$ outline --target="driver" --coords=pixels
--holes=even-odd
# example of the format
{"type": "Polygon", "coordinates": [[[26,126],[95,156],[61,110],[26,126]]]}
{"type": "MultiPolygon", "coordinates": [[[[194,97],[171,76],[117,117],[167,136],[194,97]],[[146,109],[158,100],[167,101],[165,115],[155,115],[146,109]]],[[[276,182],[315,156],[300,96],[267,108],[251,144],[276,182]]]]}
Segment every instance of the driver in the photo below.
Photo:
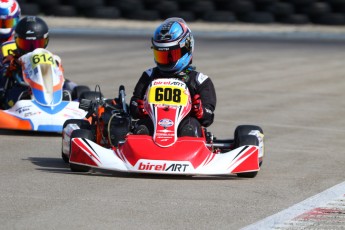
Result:
{"type": "Polygon", "coordinates": [[[138,120],[134,133],[139,134],[144,134],[153,135],[153,124],[143,106],[143,99],[147,88],[152,81],[158,78],[177,78],[186,83],[190,91],[192,100],[192,108],[191,113],[179,124],[178,133],[179,136],[201,136],[201,126],[208,127],[213,123],[214,117],[214,112],[216,105],[216,94],[214,86],[210,78],[206,75],[195,70],[195,67],[191,67],[194,47],[194,40],[191,31],[184,20],[180,18],[168,18],[160,25],[155,30],[152,40],[152,46],[156,67],[144,71],[141,76],[134,89],[133,95],[130,102],[130,111],[133,118],[138,120]]]}
{"type": "MultiPolygon", "coordinates": [[[[23,86],[14,80],[14,74],[18,73],[21,77],[21,65],[18,59],[22,56],[39,48],[46,48],[49,41],[49,30],[48,26],[44,20],[35,16],[28,16],[21,19],[16,26],[14,36],[17,49],[13,51],[13,53],[5,57],[2,63],[1,74],[0,78],[2,78],[0,82],[0,94],[2,90],[2,95],[0,95],[0,108],[5,109],[12,107],[17,100],[30,97],[30,91],[27,86],[23,86]]],[[[67,80],[64,82],[64,99],[71,99],[70,93],[76,84],[67,80]]],[[[54,58],[59,67],[61,65],[61,58],[54,54],[54,58]]]]}
{"type": "MultiPolygon", "coordinates": [[[[7,44],[13,43],[14,33],[15,26],[16,26],[19,20],[21,15],[21,11],[18,2],[15,0],[0,0],[0,36],[1,48],[7,44]]],[[[2,59],[4,55],[6,55],[9,50],[4,54],[2,49],[0,53],[0,58],[2,59]]]]}

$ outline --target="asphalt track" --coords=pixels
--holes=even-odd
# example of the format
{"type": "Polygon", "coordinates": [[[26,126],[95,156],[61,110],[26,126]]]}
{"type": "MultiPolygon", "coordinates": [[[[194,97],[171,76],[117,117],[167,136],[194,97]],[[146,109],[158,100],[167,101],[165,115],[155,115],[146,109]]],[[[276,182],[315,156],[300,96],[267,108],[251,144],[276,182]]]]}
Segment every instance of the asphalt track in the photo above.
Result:
{"type": "MultiPolygon", "coordinates": [[[[344,181],[345,152],[343,147],[345,136],[345,67],[345,42],[321,40],[213,38],[196,38],[194,63],[198,69],[212,78],[217,91],[218,100],[215,123],[208,129],[220,138],[232,137],[236,126],[242,124],[259,124],[265,132],[266,152],[262,169],[255,179],[242,179],[235,176],[223,177],[181,177],[94,173],[84,174],[72,173],[60,157],[62,141],[58,135],[46,135],[21,132],[0,131],[0,150],[1,154],[0,169],[0,229],[234,229],[238,229],[252,224],[287,208],[344,181]]],[[[154,65],[150,48],[150,38],[144,35],[139,37],[115,36],[55,35],[51,37],[49,49],[62,57],[66,77],[80,84],[86,84],[92,88],[99,84],[104,95],[111,98],[118,93],[118,87],[121,83],[126,87],[128,100],[142,71],[154,65]]]]}

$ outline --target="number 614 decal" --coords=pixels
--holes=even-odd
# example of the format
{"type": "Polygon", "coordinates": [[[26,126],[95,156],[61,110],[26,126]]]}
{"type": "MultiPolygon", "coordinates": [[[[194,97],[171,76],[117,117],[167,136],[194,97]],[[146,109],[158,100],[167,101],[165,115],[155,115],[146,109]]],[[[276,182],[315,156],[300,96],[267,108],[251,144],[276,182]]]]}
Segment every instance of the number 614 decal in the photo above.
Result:
{"type": "Polygon", "coordinates": [[[55,65],[54,60],[51,54],[45,53],[40,53],[33,55],[31,58],[32,64],[34,68],[38,65],[40,64],[44,64],[55,65]]]}

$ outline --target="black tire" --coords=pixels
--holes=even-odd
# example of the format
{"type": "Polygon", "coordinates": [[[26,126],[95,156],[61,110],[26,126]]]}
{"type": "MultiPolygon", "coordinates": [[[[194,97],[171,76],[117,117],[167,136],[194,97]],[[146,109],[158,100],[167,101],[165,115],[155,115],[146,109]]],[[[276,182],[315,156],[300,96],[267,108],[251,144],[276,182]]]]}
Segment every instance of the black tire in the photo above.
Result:
{"type": "Polygon", "coordinates": [[[78,13],[75,7],[70,5],[58,5],[56,6],[47,8],[46,10],[45,8],[45,12],[50,15],[57,16],[71,17],[75,17],[79,14],[78,13]]]}
{"type": "MultiPolygon", "coordinates": [[[[74,138],[86,138],[84,139],[94,140],[93,134],[92,134],[91,130],[83,129],[76,129],[78,130],[74,130],[71,135],[71,140],[74,138]]],[[[70,163],[70,168],[72,172],[87,172],[91,169],[89,166],[79,165],[78,164],[70,163]]]]}
{"type": "MultiPolygon", "coordinates": [[[[77,124],[81,129],[85,129],[90,130],[91,126],[90,124],[87,120],[77,119],[69,119],[64,122],[63,127],[64,128],[69,124],[77,124]]],[[[63,160],[65,163],[69,163],[69,157],[67,156],[61,151],[61,155],[63,160]]]]}
{"type": "Polygon", "coordinates": [[[114,1],[108,1],[108,5],[110,6],[114,6],[118,8],[122,12],[128,13],[131,12],[139,10],[143,10],[145,8],[142,1],[140,0],[118,0],[114,1]]]}
{"type": "Polygon", "coordinates": [[[331,9],[332,10],[329,4],[325,2],[315,2],[315,3],[308,5],[302,8],[302,13],[305,13],[309,15],[312,19],[314,18],[318,19],[317,18],[325,14],[330,13],[331,13],[331,9]]]}
{"type": "Polygon", "coordinates": [[[202,1],[196,1],[192,4],[186,2],[186,4],[182,4],[182,6],[181,8],[185,10],[195,12],[193,13],[199,14],[206,13],[206,12],[215,10],[215,7],[213,2],[212,1],[204,0],[202,1]]]}
{"type": "Polygon", "coordinates": [[[166,1],[162,1],[153,6],[153,9],[157,10],[162,14],[166,14],[173,11],[178,11],[179,9],[178,3],[170,0],[166,1]]]}
{"type": "Polygon", "coordinates": [[[21,11],[22,15],[38,15],[40,12],[40,8],[38,4],[30,3],[22,3],[24,4],[20,4],[21,11]]]}
{"type": "Polygon", "coordinates": [[[113,114],[110,119],[108,125],[107,129],[108,131],[108,137],[110,142],[113,146],[117,147],[120,141],[124,141],[126,136],[130,130],[131,121],[129,117],[119,117],[115,114],[113,114]]]}
{"type": "Polygon", "coordinates": [[[294,9],[293,5],[285,2],[276,2],[266,7],[265,11],[267,11],[275,15],[276,16],[286,16],[290,15],[294,13],[294,9]]]}
{"type": "Polygon", "coordinates": [[[289,0],[289,2],[293,4],[298,6],[303,5],[311,4],[317,1],[318,0],[289,0]]]}
{"type": "Polygon", "coordinates": [[[236,17],[232,12],[224,11],[210,11],[206,13],[205,13],[202,18],[203,20],[211,22],[236,22],[236,17]]]}
{"type": "Polygon", "coordinates": [[[80,128],[81,129],[86,129],[90,130],[91,126],[89,122],[87,120],[79,119],[69,119],[64,122],[63,127],[64,128],[69,124],[77,124],[80,128]]]}
{"type": "Polygon", "coordinates": [[[68,157],[63,153],[61,153],[61,156],[63,160],[65,163],[69,163],[69,157],[68,157]]]}
{"type": "Polygon", "coordinates": [[[64,1],[62,2],[67,2],[71,5],[78,7],[93,7],[100,6],[104,5],[105,0],[86,0],[88,1],[82,0],[74,0],[72,1],[64,1]]]}
{"type": "Polygon", "coordinates": [[[50,6],[54,5],[54,7],[58,5],[60,1],[58,0],[36,0],[32,1],[42,6],[44,5],[44,6],[48,5],[50,6]]]}
{"type": "Polygon", "coordinates": [[[87,92],[91,91],[89,87],[87,86],[81,85],[77,85],[79,86],[74,87],[72,91],[72,100],[79,100],[81,95],[85,92],[87,92]]]}
{"type": "Polygon", "coordinates": [[[257,23],[263,24],[272,23],[275,21],[275,20],[274,16],[270,13],[266,12],[251,12],[249,13],[244,15],[239,18],[244,22],[257,23]]]}
{"type": "Polygon", "coordinates": [[[314,19],[314,22],[318,24],[327,25],[344,25],[345,23],[345,16],[343,14],[337,13],[328,13],[316,19],[314,19]]]}
{"type": "MultiPolygon", "coordinates": [[[[243,135],[238,137],[238,144],[239,146],[252,145],[258,146],[259,145],[259,141],[256,136],[252,135],[243,135]]],[[[253,178],[257,176],[258,171],[254,171],[256,172],[237,173],[238,178],[239,177],[246,178],[253,178]]]]}
{"type": "Polygon", "coordinates": [[[238,148],[236,147],[242,146],[238,143],[240,143],[240,139],[239,141],[240,136],[244,136],[249,134],[252,130],[256,130],[260,131],[260,133],[264,134],[264,133],[261,127],[254,125],[240,125],[236,127],[234,134],[235,147],[238,148]]]}
{"type": "Polygon", "coordinates": [[[83,92],[79,97],[79,101],[81,101],[83,99],[87,99],[93,101],[93,102],[103,97],[102,93],[93,91],[85,91],[87,92],[83,92]]]}
{"type": "Polygon", "coordinates": [[[165,15],[165,18],[174,17],[178,17],[182,18],[186,21],[189,22],[191,22],[196,20],[196,18],[193,12],[185,11],[173,11],[165,15]]]}
{"type": "Polygon", "coordinates": [[[107,6],[108,7],[102,6],[97,6],[99,7],[88,8],[83,10],[85,16],[92,18],[112,19],[115,19],[120,18],[121,14],[119,10],[115,7],[107,6]]]}
{"type": "Polygon", "coordinates": [[[248,0],[232,0],[234,1],[230,1],[222,2],[220,6],[219,4],[219,9],[221,9],[228,10],[237,14],[242,14],[251,12],[255,10],[255,6],[253,2],[248,0]]]}
{"type": "Polygon", "coordinates": [[[284,23],[288,24],[292,24],[299,25],[306,24],[310,23],[309,17],[307,15],[301,14],[293,14],[291,15],[287,15],[289,16],[279,18],[278,21],[284,23]]]}
{"type": "Polygon", "coordinates": [[[138,11],[131,12],[126,16],[130,19],[139,20],[151,21],[158,20],[160,19],[160,15],[158,11],[154,10],[136,10],[138,11]]]}

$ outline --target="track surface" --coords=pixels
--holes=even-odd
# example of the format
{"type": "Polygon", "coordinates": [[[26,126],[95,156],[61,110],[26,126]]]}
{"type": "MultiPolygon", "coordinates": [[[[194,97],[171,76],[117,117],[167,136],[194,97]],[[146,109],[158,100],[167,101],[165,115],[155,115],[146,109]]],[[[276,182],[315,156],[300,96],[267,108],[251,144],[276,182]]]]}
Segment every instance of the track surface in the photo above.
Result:
{"type": "MultiPolygon", "coordinates": [[[[20,132],[0,131],[1,172],[0,177],[0,223],[3,229],[239,229],[280,211],[328,188],[344,181],[345,90],[345,43],[337,42],[240,40],[228,39],[209,40],[196,38],[196,47],[194,62],[198,69],[212,78],[217,90],[218,101],[215,124],[209,129],[219,138],[232,137],[234,128],[240,124],[255,124],[263,127],[266,139],[266,154],[262,170],[255,179],[240,179],[235,176],[225,177],[180,177],[109,174],[73,174],[60,158],[61,141],[58,135],[42,135],[20,132]]],[[[49,49],[62,57],[66,77],[80,84],[85,84],[92,87],[99,83],[105,96],[112,97],[118,93],[118,86],[122,84],[126,86],[128,100],[142,71],[153,65],[149,37],[136,38],[122,37],[74,37],[52,36],[49,49]]]]}

